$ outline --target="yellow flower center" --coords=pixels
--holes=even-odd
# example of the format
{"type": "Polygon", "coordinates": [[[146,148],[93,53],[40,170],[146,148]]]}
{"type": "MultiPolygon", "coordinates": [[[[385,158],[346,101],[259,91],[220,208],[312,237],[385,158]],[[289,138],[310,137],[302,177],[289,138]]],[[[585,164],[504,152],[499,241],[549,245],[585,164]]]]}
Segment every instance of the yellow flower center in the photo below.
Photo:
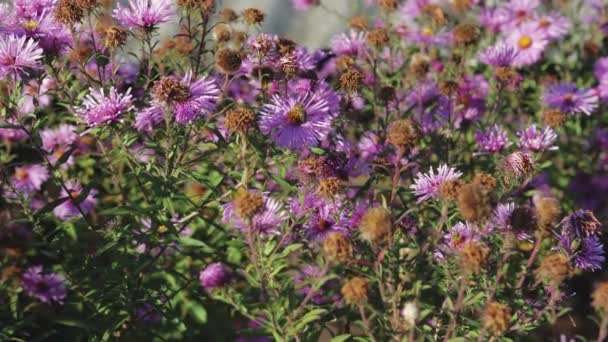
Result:
{"type": "Polygon", "coordinates": [[[532,44],[533,42],[531,37],[527,35],[524,35],[519,39],[518,44],[520,48],[525,49],[529,48],[532,44]]]}
{"type": "Polygon", "coordinates": [[[429,37],[433,35],[433,32],[431,28],[428,27],[424,27],[422,31],[422,35],[429,37]]]}
{"type": "Polygon", "coordinates": [[[162,234],[168,231],[169,229],[164,225],[160,225],[157,230],[158,233],[162,234]]]}
{"type": "Polygon", "coordinates": [[[34,30],[38,28],[39,24],[39,23],[33,20],[31,20],[22,24],[22,27],[27,30],[34,30]]]}
{"type": "Polygon", "coordinates": [[[306,110],[303,104],[301,103],[296,103],[294,107],[290,110],[287,113],[287,122],[293,125],[299,125],[305,122],[306,120],[307,115],[306,110]]]}
{"type": "Polygon", "coordinates": [[[24,168],[17,168],[15,172],[15,176],[17,180],[22,181],[28,180],[29,176],[27,172],[24,168]]]}

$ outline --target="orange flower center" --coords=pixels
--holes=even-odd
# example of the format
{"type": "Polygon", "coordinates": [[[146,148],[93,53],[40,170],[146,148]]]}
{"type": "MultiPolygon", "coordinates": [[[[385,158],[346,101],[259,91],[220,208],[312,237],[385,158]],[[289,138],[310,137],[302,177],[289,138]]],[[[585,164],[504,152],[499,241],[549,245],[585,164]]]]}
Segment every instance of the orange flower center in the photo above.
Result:
{"type": "Polygon", "coordinates": [[[433,32],[431,28],[428,27],[424,27],[422,31],[422,35],[429,37],[433,35],[433,32]]]}
{"type": "Polygon", "coordinates": [[[551,22],[546,18],[541,18],[539,21],[539,26],[542,28],[546,28],[550,26],[551,22]]]}
{"type": "Polygon", "coordinates": [[[28,173],[27,172],[24,168],[17,168],[15,172],[15,177],[20,181],[24,181],[28,179],[29,177],[28,173]]]}
{"type": "Polygon", "coordinates": [[[287,122],[293,125],[300,125],[306,121],[307,114],[303,104],[301,103],[296,103],[294,107],[290,110],[287,113],[287,122]]]}
{"type": "Polygon", "coordinates": [[[531,37],[527,35],[524,35],[519,39],[518,44],[520,48],[525,49],[529,48],[532,44],[533,42],[531,37]]]}

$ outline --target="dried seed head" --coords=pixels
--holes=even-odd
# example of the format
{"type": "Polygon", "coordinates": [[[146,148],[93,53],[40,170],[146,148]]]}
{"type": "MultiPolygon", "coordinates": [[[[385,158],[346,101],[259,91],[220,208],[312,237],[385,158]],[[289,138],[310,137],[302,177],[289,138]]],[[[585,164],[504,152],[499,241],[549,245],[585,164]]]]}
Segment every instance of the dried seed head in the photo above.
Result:
{"type": "Polygon", "coordinates": [[[488,257],[489,253],[489,249],[484,243],[477,241],[471,241],[465,242],[462,246],[460,253],[460,265],[463,271],[467,274],[474,274],[480,272],[487,262],[488,257]]]}
{"type": "Polygon", "coordinates": [[[265,14],[260,10],[256,8],[249,8],[245,10],[244,10],[242,14],[242,16],[245,22],[250,25],[260,24],[264,21],[265,17],[265,14]]]}
{"type": "Polygon", "coordinates": [[[510,223],[515,233],[529,233],[534,232],[538,225],[537,218],[532,208],[526,205],[522,206],[519,206],[514,209],[510,217],[510,223]]]}
{"type": "Polygon", "coordinates": [[[396,91],[395,93],[395,88],[391,86],[382,86],[378,92],[378,99],[383,102],[386,103],[394,99],[395,97],[396,91]]]}
{"type": "Polygon", "coordinates": [[[470,222],[482,222],[490,216],[492,212],[491,196],[491,192],[479,185],[474,183],[463,185],[461,188],[458,195],[458,207],[463,219],[470,222]]]}
{"type": "Polygon", "coordinates": [[[455,180],[450,180],[443,182],[440,186],[439,190],[441,198],[448,201],[456,201],[461,189],[464,184],[462,180],[458,179],[453,179],[455,180]]]}
{"type": "Polygon", "coordinates": [[[446,24],[448,20],[442,8],[438,5],[429,3],[422,8],[423,12],[431,17],[434,23],[441,26],[446,24]]]}
{"type": "Polygon", "coordinates": [[[327,178],[320,179],[317,189],[317,193],[322,196],[328,198],[333,198],[340,193],[344,185],[342,180],[336,177],[331,177],[327,178]]]}
{"type": "Polygon", "coordinates": [[[471,24],[462,24],[455,27],[453,31],[453,36],[454,42],[458,45],[467,45],[476,41],[479,37],[479,29],[475,26],[471,24]]]}
{"type": "Polygon", "coordinates": [[[397,9],[399,4],[397,0],[379,0],[378,3],[379,7],[384,10],[387,11],[393,11],[397,9]]]}
{"type": "Polygon", "coordinates": [[[212,32],[212,35],[215,41],[219,43],[225,43],[229,41],[232,37],[232,29],[229,24],[219,23],[214,28],[212,32]]]}
{"type": "Polygon", "coordinates": [[[114,49],[124,45],[127,39],[127,35],[126,31],[116,26],[109,26],[105,31],[105,39],[104,37],[105,46],[110,49],[114,49]]]}
{"type": "Polygon", "coordinates": [[[450,96],[454,94],[458,91],[459,87],[458,83],[453,81],[444,81],[439,83],[439,90],[441,94],[446,96],[450,96]]]}
{"type": "Polygon", "coordinates": [[[277,48],[279,52],[282,56],[288,55],[292,55],[295,51],[297,44],[292,40],[288,38],[284,37],[280,37],[277,43],[277,48]]]}
{"type": "Polygon", "coordinates": [[[364,16],[360,15],[355,15],[349,19],[349,24],[350,28],[361,31],[365,31],[369,27],[369,23],[368,19],[364,16]]]}
{"type": "Polygon", "coordinates": [[[520,179],[528,177],[532,175],[535,171],[535,167],[530,153],[518,151],[511,154],[505,157],[502,161],[502,169],[504,172],[507,179],[520,179]]]}
{"type": "Polygon", "coordinates": [[[334,232],[327,235],[323,242],[323,249],[324,253],[330,260],[342,263],[349,261],[352,255],[352,245],[348,238],[340,233],[334,232]]]}
{"type": "Polygon", "coordinates": [[[477,172],[474,177],[472,182],[479,185],[483,187],[489,191],[493,191],[496,187],[497,183],[497,181],[495,177],[487,173],[481,172],[477,172]]]}
{"type": "Polygon", "coordinates": [[[238,44],[242,44],[246,42],[249,36],[248,36],[247,32],[241,31],[238,31],[234,32],[234,37],[233,35],[234,41],[238,44]]]}
{"type": "Polygon", "coordinates": [[[235,208],[237,216],[244,219],[250,219],[259,211],[263,208],[264,204],[263,197],[259,193],[251,192],[244,188],[240,188],[234,196],[233,201],[235,208]]]}
{"type": "Polygon", "coordinates": [[[238,107],[230,110],[226,113],[225,124],[226,129],[231,133],[243,133],[255,125],[255,113],[250,109],[242,107],[238,107]]]}
{"type": "Polygon", "coordinates": [[[188,10],[201,10],[206,13],[211,11],[213,10],[215,5],[214,0],[177,0],[177,5],[181,8],[188,10]]]}
{"type": "Polygon", "coordinates": [[[430,68],[430,60],[428,56],[419,53],[415,53],[412,57],[409,66],[409,71],[413,74],[416,79],[421,79],[425,77],[428,72],[430,68]]]}
{"type": "Polygon", "coordinates": [[[76,0],[61,0],[58,5],[55,11],[55,18],[60,22],[68,26],[73,25],[80,22],[83,18],[85,14],[82,8],[78,4],[76,0]]]}
{"type": "Polygon", "coordinates": [[[537,279],[553,287],[559,286],[571,273],[571,267],[567,256],[561,253],[556,253],[546,256],[542,259],[538,268],[536,271],[536,275],[537,279]]]}
{"type": "Polygon", "coordinates": [[[496,302],[490,302],[486,307],[484,311],[483,320],[483,327],[496,336],[501,335],[508,330],[511,317],[511,310],[507,305],[496,302]]]}
{"type": "Polygon", "coordinates": [[[409,148],[415,147],[419,140],[419,133],[412,120],[408,119],[403,120],[399,120],[393,121],[390,125],[388,129],[388,134],[387,138],[388,142],[396,147],[409,148]]]}
{"type": "Polygon", "coordinates": [[[84,13],[87,13],[93,11],[99,4],[100,3],[96,0],[76,0],[77,5],[81,8],[84,13]]]}
{"type": "Polygon", "coordinates": [[[515,81],[519,76],[519,75],[515,69],[508,67],[497,67],[494,71],[496,79],[504,83],[511,83],[515,81]]]}
{"type": "Polygon", "coordinates": [[[182,102],[186,100],[190,97],[190,92],[189,87],[183,84],[178,80],[172,77],[163,77],[154,83],[153,89],[153,93],[156,98],[161,101],[166,102],[182,102]]]}
{"type": "Polygon", "coordinates": [[[564,124],[566,120],[566,116],[563,112],[558,109],[547,109],[543,111],[543,116],[542,114],[543,122],[544,124],[554,128],[560,127],[564,124]]]}
{"type": "Polygon", "coordinates": [[[342,89],[349,93],[356,93],[361,87],[363,80],[363,75],[359,71],[355,70],[349,70],[345,72],[340,76],[340,83],[342,89]]]}
{"type": "Polygon", "coordinates": [[[237,13],[232,9],[230,8],[224,8],[219,12],[219,16],[222,22],[226,22],[227,23],[235,21],[238,17],[237,13]]]}
{"type": "Polygon", "coordinates": [[[88,60],[93,54],[93,48],[91,44],[87,42],[81,42],[76,43],[74,47],[69,51],[68,56],[68,60],[75,62],[84,62],[88,60]]]}
{"type": "Polygon", "coordinates": [[[556,223],[561,212],[559,202],[555,199],[551,197],[544,197],[536,202],[536,209],[538,216],[538,221],[540,229],[546,229],[556,223]]]}
{"type": "Polygon", "coordinates": [[[359,227],[362,239],[375,244],[385,242],[389,239],[392,231],[392,224],[390,215],[388,211],[381,207],[376,207],[368,210],[364,215],[361,220],[359,227]]]}
{"type": "Polygon", "coordinates": [[[346,71],[355,67],[356,63],[352,57],[345,55],[341,55],[343,56],[338,56],[336,59],[336,65],[338,70],[342,72],[342,71],[346,71]]]}
{"type": "Polygon", "coordinates": [[[390,40],[390,37],[388,31],[384,28],[380,27],[372,29],[368,34],[367,37],[368,42],[373,46],[377,48],[381,48],[388,44],[390,40]]]}
{"type": "Polygon", "coordinates": [[[354,277],[350,279],[342,286],[341,293],[346,303],[352,305],[359,305],[363,304],[367,302],[368,296],[368,280],[362,277],[354,277]]]}
{"type": "Polygon", "coordinates": [[[473,0],[452,0],[452,5],[454,9],[458,12],[463,12],[469,9],[470,9],[473,4],[473,0]]]}
{"type": "Polygon", "coordinates": [[[241,65],[242,61],[241,52],[237,51],[227,48],[220,48],[216,53],[216,65],[219,70],[223,73],[227,75],[233,74],[238,71],[241,65]]]}
{"type": "Polygon", "coordinates": [[[592,305],[597,312],[604,314],[608,313],[608,281],[603,281],[597,285],[592,294],[592,305]]]}

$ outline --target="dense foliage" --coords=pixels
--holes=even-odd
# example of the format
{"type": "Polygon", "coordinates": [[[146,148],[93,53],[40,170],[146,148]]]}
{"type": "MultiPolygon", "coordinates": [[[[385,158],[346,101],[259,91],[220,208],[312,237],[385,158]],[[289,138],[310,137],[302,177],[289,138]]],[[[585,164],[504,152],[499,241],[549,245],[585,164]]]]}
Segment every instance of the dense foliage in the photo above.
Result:
{"type": "Polygon", "coordinates": [[[0,182],[0,341],[192,340],[365,341],[604,340],[608,333],[608,283],[600,280],[605,264],[605,223],[608,218],[608,72],[608,4],[604,1],[352,0],[355,16],[347,18],[333,9],[330,1],[292,0],[296,11],[325,11],[327,18],[343,21],[346,31],[333,37],[327,49],[310,50],[284,37],[260,32],[266,14],[255,8],[232,10],[213,0],[131,0],[120,5],[104,0],[17,0],[0,6],[0,182]],[[160,36],[161,27],[177,29],[171,37],[160,36]]]}

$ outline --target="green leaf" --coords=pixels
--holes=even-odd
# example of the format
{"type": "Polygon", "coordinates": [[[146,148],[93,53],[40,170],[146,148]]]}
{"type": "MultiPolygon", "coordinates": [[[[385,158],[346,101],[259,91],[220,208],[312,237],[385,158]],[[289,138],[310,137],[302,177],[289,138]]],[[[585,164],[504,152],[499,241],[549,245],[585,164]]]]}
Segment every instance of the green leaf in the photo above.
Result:
{"type": "Polygon", "coordinates": [[[202,248],[203,252],[211,253],[215,250],[214,249],[202,241],[198,240],[189,236],[180,236],[179,239],[180,244],[184,246],[198,247],[202,248]]]}
{"type": "Polygon", "coordinates": [[[344,342],[348,340],[351,336],[350,334],[343,334],[334,337],[329,341],[332,342],[344,342]]]}
{"type": "Polygon", "coordinates": [[[328,311],[324,309],[313,309],[305,314],[298,320],[296,322],[293,327],[294,328],[291,328],[289,333],[292,334],[296,334],[301,330],[305,328],[308,324],[317,320],[321,318],[321,316],[325,314],[328,311]]]}
{"type": "Polygon", "coordinates": [[[192,303],[191,305],[190,303],[190,310],[196,320],[201,323],[206,323],[207,321],[207,312],[205,308],[201,305],[196,303],[192,303]]]}

